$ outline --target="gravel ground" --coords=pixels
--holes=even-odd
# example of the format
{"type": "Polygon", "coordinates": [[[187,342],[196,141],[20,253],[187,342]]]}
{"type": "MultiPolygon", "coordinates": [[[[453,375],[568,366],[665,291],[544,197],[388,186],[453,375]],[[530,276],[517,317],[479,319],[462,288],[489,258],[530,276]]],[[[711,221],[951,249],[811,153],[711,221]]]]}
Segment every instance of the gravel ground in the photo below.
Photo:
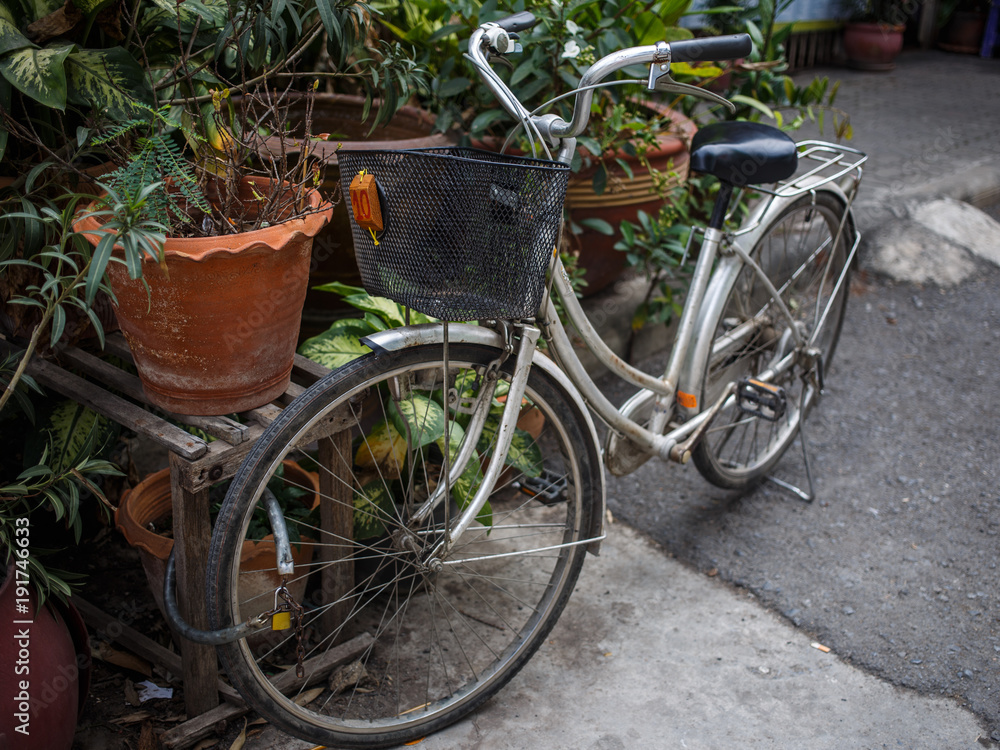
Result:
{"type": "MultiPolygon", "coordinates": [[[[768,606],[833,649],[841,657],[893,683],[927,693],[954,696],[983,719],[994,740],[1000,740],[1000,580],[997,575],[997,536],[1000,531],[1000,385],[1000,270],[984,265],[973,280],[949,290],[861,278],[855,283],[840,346],[827,383],[827,395],[807,425],[818,500],[808,505],[768,482],[742,497],[707,485],[694,470],[652,461],[628,478],[609,478],[609,506],[615,517],[650,535],[673,555],[698,570],[754,592],[768,606]]],[[[805,481],[797,441],[777,469],[785,479],[805,481]]],[[[620,401],[629,393],[607,381],[606,390],[620,401]]],[[[644,364],[648,371],[662,371],[662,359],[644,364]]]]}

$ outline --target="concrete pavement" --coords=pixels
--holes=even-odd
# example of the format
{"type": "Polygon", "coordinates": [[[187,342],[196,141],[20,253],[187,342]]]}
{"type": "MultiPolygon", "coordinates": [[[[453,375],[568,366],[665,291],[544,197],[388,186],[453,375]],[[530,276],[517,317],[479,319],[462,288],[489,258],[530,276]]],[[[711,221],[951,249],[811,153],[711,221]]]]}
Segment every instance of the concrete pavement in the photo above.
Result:
{"type": "MultiPolygon", "coordinates": [[[[948,700],[925,697],[893,687],[846,664],[756,602],[753,596],[687,569],[628,526],[612,523],[600,557],[587,560],[578,586],[551,637],[513,681],[476,713],[416,744],[426,750],[588,750],[764,748],[897,748],[913,750],[978,750],[990,740],[973,715],[948,700]]],[[[246,749],[310,750],[313,744],[291,739],[271,727],[247,742],[246,749]]]]}

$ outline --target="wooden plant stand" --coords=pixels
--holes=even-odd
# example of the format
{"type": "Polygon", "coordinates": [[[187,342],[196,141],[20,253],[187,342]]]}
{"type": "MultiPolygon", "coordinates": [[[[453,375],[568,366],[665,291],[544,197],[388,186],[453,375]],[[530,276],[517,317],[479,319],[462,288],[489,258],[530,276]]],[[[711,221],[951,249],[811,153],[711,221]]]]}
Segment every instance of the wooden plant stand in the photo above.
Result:
{"type": "MultiPolygon", "coordinates": [[[[52,362],[35,358],[27,369],[39,384],[76,401],[169,449],[178,600],[183,618],[197,628],[207,628],[206,597],[207,559],[211,536],[209,486],[232,477],[257,440],[286,405],[330,370],[296,354],[291,384],[279,400],[241,415],[242,423],[226,417],[170,415],[172,420],[197,427],[218,440],[206,442],[143,407],[149,405],[137,376],[75,347],[58,349],[58,361],[93,379],[86,379],[52,362]]],[[[165,733],[160,742],[167,748],[185,747],[212,732],[218,722],[243,714],[247,709],[236,692],[219,680],[215,648],[180,640],[181,656],[177,655],[120,623],[112,631],[123,634],[115,640],[169,671],[182,674],[187,722],[165,733]],[[220,692],[227,704],[219,706],[220,692]]],[[[353,514],[340,511],[353,505],[344,484],[333,480],[342,455],[350,455],[349,418],[334,413],[315,429],[311,437],[319,442],[321,504],[321,524],[324,531],[347,539],[352,532],[353,514]]],[[[308,680],[313,681],[361,653],[371,636],[361,635],[306,663],[308,680]]],[[[353,573],[342,566],[325,566],[321,583],[326,601],[334,600],[349,588],[353,573]]],[[[112,618],[84,601],[79,609],[90,626],[107,632],[112,618]]],[[[131,354],[121,333],[107,338],[106,351],[120,360],[131,363],[131,354]]],[[[0,338],[0,350],[17,351],[0,338]]],[[[288,689],[301,688],[301,683],[289,684],[288,689]]]]}

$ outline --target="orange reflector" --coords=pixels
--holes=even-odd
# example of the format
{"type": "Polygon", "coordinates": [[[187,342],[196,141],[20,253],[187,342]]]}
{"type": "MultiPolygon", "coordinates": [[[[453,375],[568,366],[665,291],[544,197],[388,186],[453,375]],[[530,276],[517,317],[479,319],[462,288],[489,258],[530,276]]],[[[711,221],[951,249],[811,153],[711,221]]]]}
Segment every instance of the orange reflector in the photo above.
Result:
{"type": "Polygon", "coordinates": [[[676,400],[679,405],[685,408],[692,409],[697,408],[697,397],[694,395],[679,391],[677,391],[676,400]]]}
{"type": "Polygon", "coordinates": [[[361,173],[354,177],[349,187],[352,212],[355,220],[361,228],[377,231],[385,229],[379,200],[377,184],[373,175],[361,173]]]}

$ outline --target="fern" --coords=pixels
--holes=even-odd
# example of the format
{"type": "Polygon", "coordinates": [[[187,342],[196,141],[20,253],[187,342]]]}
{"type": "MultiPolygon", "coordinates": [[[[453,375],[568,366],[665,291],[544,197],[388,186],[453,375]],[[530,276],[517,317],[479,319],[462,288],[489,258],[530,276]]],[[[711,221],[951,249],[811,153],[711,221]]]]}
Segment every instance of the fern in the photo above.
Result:
{"type": "Polygon", "coordinates": [[[107,176],[106,181],[119,195],[135,198],[148,185],[159,184],[160,188],[149,194],[142,207],[141,218],[159,223],[169,227],[179,222],[192,223],[187,211],[191,208],[210,214],[211,208],[189,163],[185,158],[182,149],[167,131],[175,126],[167,116],[170,107],[164,106],[158,110],[144,108],[149,117],[131,119],[114,125],[108,132],[96,140],[98,146],[131,136],[134,140],[127,164],[107,176]]]}

